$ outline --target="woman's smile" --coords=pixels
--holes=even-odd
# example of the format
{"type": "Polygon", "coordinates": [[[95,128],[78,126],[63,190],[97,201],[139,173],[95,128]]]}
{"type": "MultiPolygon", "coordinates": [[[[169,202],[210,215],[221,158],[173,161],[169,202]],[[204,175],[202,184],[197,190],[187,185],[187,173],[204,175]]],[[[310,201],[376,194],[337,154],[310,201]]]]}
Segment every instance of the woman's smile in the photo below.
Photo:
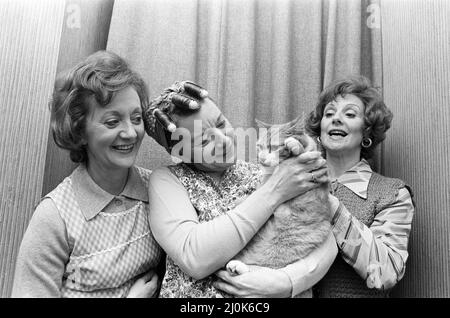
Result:
{"type": "Polygon", "coordinates": [[[361,142],[363,137],[364,121],[364,105],[359,98],[348,93],[345,97],[337,96],[335,100],[326,105],[321,123],[321,141],[327,152],[344,152],[359,153],[361,150],[361,142]]]}
{"type": "Polygon", "coordinates": [[[114,149],[114,150],[119,152],[120,153],[128,154],[132,152],[133,151],[135,147],[135,143],[131,144],[128,144],[114,145],[110,147],[114,149]]]}
{"type": "Polygon", "coordinates": [[[338,140],[342,140],[344,138],[349,134],[343,130],[339,129],[331,129],[328,133],[330,139],[338,141],[338,140]]]}

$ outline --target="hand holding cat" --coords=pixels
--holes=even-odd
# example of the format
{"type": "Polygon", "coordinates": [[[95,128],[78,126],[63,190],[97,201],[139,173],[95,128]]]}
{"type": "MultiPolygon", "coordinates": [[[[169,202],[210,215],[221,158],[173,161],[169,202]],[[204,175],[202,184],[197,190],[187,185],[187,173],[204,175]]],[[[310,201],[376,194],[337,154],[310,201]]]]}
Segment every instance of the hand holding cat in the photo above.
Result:
{"type": "Polygon", "coordinates": [[[141,277],[137,279],[131,288],[127,297],[128,298],[150,298],[154,297],[158,287],[158,276],[154,270],[150,270],[141,277]]]}
{"type": "Polygon", "coordinates": [[[226,270],[219,270],[216,274],[219,279],[214,284],[215,287],[228,293],[241,298],[262,298],[266,297],[273,298],[291,297],[292,284],[288,275],[282,271],[264,267],[260,267],[258,270],[250,271],[236,276],[230,273],[226,270]]]}
{"type": "Polygon", "coordinates": [[[302,153],[301,155],[286,159],[276,168],[274,172],[262,187],[268,187],[269,193],[273,193],[273,198],[277,205],[304,193],[321,185],[320,184],[328,181],[326,162],[321,156],[321,152],[315,151],[302,153]],[[315,182],[313,182],[311,172],[314,172],[315,182]]]}

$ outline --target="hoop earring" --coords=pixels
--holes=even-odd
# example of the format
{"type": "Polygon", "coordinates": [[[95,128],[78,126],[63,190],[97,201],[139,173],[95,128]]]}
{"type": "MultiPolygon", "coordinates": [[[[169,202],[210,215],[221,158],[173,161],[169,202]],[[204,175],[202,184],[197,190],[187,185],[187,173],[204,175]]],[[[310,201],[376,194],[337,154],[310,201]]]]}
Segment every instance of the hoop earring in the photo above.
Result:
{"type": "Polygon", "coordinates": [[[361,143],[362,147],[367,148],[368,148],[372,145],[372,141],[371,138],[366,137],[368,138],[363,138],[362,142],[361,143]]]}
{"type": "Polygon", "coordinates": [[[316,139],[317,142],[320,146],[321,144],[321,140],[319,135],[316,139]]]}

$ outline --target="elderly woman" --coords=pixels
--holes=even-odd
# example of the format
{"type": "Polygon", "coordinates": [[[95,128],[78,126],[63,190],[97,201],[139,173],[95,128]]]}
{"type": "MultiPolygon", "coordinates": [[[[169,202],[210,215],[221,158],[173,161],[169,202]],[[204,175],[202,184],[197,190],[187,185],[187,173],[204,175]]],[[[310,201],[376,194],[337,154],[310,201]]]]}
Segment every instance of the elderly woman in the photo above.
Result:
{"type": "MultiPolygon", "coordinates": [[[[170,95],[180,91],[179,85],[175,84],[153,101],[144,116],[147,132],[173,155],[184,161],[177,165],[160,168],[151,173],[149,187],[150,209],[150,225],[155,238],[168,255],[167,269],[160,295],[167,297],[207,297],[217,295],[211,285],[211,279],[202,280],[225,266],[250,240],[271,215],[278,205],[317,186],[310,178],[313,171],[318,183],[329,181],[320,152],[308,152],[281,162],[279,169],[263,185],[259,187],[259,167],[236,159],[234,132],[229,122],[211,98],[199,99],[200,111],[193,113],[178,111],[170,101],[170,95]],[[178,128],[171,136],[153,115],[156,108],[169,115],[178,128]],[[180,135],[182,140],[178,143],[180,135]]],[[[244,275],[248,288],[242,287],[237,294],[243,296],[290,297],[312,287],[328,270],[337,253],[335,242],[332,235],[325,243],[305,259],[276,270],[265,268],[244,275]]],[[[215,286],[229,292],[234,292],[219,282],[215,286]]],[[[225,271],[218,275],[224,280],[229,274],[225,271]]]]}
{"type": "Polygon", "coordinates": [[[56,85],[51,107],[51,127],[56,145],[70,151],[70,159],[79,164],[75,171],[42,199],[34,213],[23,239],[18,256],[12,297],[150,297],[156,295],[158,290],[158,271],[160,278],[163,271],[163,252],[152,236],[148,222],[149,205],[148,190],[149,171],[134,165],[136,157],[145,133],[142,117],[143,108],[148,102],[147,88],[140,76],[131,70],[125,61],[115,54],[103,50],[92,55],[72,69],[56,85]]]}
{"type": "Polygon", "coordinates": [[[327,162],[332,183],[332,191],[334,195],[331,199],[335,212],[332,222],[332,229],[342,257],[337,257],[329,272],[314,289],[316,297],[386,297],[391,288],[403,277],[408,256],[407,248],[414,208],[411,190],[402,180],[384,177],[372,170],[367,161],[372,157],[376,146],[385,139],[385,135],[390,126],[393,115],[384,103],[380,95],[365,77],[356,77],[338,81],[330,85],[320,94],[318,104],[310,114],[307,124],[310,134],[316,137],[323,148],[327,162]]]}

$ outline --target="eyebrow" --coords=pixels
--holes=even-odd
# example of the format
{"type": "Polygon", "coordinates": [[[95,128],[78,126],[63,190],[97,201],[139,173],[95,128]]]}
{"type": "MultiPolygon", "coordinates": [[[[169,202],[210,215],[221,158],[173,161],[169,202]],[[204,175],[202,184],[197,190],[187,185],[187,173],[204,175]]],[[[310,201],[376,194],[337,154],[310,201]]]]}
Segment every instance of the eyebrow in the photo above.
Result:
{"type": "MultiPolygon", "coordinates": [[[[103,115],[103,116],[110,115],[118,115],[118,117],[121,113],[119,111],[115,110],[110,110],[106,111],[103,115]]],[[[142,113],[142,111],[141,107],[137,107],[131,111],[131,114],[138,113],[142,113]]]]}
{"type": "MultiPolygon", "coordinates": [[[[225,118],[223,114],[221,113],[217,118],[215,122],[215,124],[216,126],[221,123],[225,121],[225,118]]],[[[207,130],[205,129],[209,129],[212,127],[206,128],[202,127],[202,134],[207,130]]]]}
{"type": "MultiPolygon", "coordinates": [[[[354,106],[358,108],[358,109],[362,108],[358,105],[353,103],[348,103],[347,105],[346,103],[344,107],[350,106],[354,106]]],[[[324,107],[324,111],[327,107],[335,107],[337,106],[333,103],[329,103],[324,107]]]]}
{"type": "Polygon", "coordinates": [[[355,107],[359,110],[361,110],[361,107],[359,105],[352,103],[348,103],[350,104],[346,104],[344,107],[354,106],[355,107]]]}

